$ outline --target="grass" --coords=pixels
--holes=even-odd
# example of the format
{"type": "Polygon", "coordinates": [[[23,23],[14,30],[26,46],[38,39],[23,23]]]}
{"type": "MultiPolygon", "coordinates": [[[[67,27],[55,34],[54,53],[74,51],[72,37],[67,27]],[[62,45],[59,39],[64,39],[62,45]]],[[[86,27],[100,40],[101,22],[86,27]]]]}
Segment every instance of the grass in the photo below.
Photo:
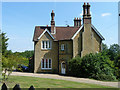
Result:
{"type": "Polygon", "coordinates": [[[42,78],[36,77],[21,76],[10,76],[7,82],[5,82],[9,88],[12,88],[16,85],[14,84],[19,84],[21,88],[28,88],[32,85],[36,88],[111,88],[113,87],[99,85],[93,84],[89,84],[76,82],[63,80],[51,79],[42,78]]]}

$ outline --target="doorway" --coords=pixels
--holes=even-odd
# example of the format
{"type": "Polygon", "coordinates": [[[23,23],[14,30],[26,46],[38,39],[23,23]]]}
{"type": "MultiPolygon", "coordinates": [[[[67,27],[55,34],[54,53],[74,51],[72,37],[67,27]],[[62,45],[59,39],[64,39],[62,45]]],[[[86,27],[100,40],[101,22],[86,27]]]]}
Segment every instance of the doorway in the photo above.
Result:
{"type": "Polygon", "coordinates": [[[66,74],[65,67],[65,62],[62,62],[61,65],[61,74],[66,74]]]}

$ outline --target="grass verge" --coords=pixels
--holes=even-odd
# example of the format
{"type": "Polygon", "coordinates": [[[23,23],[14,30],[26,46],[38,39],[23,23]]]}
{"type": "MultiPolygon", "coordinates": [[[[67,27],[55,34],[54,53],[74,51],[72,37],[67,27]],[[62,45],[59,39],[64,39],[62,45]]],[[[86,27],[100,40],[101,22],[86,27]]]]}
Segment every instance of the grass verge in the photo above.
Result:
{"type": "Polygon", "coordinates": [[[8,80],[5,82],[9,88],[12,88],[16,85],[14,84],[19,84],[21,88],[28,88],[32,85],[36,88],[111,88],[113,87],[99,85],[93,84],[89,84],[76,82],[63,80],[51,79],[42,78],[36,77],[21,76],[10,76],[8,80]]]}

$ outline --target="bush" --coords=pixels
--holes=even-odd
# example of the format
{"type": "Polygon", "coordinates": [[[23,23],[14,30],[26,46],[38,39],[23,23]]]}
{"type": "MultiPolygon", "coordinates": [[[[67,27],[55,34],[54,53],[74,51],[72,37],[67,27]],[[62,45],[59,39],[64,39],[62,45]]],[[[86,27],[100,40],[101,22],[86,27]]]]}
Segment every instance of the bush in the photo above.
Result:
{"type": "Polygon", "coordinates": [[[80,57],[79,56],[75,58],[74,58],[69,61],[69,75],[76,76],[80,76],[81,73],[78,71],[81,71],[81,63],[82,61],[80,57]]]}
{"type": "Polygon", "coordinates": [[[92,78],[102,80],[116,80],[116,77],[114,75],[114,62],[109,59],[109,56],[108,58],[105,54],[101,53],[98,53],[94,54],[90,53],[92,54],[87,55],[82,58],[78,57],[74,58],[71,60],[69,62],[70,75],[77,76],[77,77],[92,78]]]}

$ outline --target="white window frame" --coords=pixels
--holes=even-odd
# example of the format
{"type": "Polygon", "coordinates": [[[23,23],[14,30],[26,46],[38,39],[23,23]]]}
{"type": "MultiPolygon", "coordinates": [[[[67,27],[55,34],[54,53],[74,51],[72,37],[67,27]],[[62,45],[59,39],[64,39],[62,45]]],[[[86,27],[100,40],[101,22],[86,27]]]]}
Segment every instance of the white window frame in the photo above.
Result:
{"type": "Polygon", "coordinates": [[[45,68],[42,67],[42,60],[44,59],[41,59],[41,69],[46,69],[47,70],[52,69],[52,59],[50,57],[49,59],[45,58],[44,57],[45,62],[44,60],[44,66],[45,68]],[[51,60],[51,68],[49,68],[49,60],[51,60]],[[48,65],[47,63],[48,68],[46,68],[46,59],[48,60],[48,65]]]}
{"type": "Polygon", "coordinates": [[[52,41],[48,40],[45,40],[41,41],[41,49],[46,50],[53,48],[52,47],[52,41]],[[44,49],[43,46],[43,41],[44,43],[44,49]],[[46,46],[47,43],[47,48],[46,46]]]}
{"type": "Polygon", "coordinates": [[[65,49],[65,45],[63,44],[61,44],[61,50],[64,51],[65,49]]]}

